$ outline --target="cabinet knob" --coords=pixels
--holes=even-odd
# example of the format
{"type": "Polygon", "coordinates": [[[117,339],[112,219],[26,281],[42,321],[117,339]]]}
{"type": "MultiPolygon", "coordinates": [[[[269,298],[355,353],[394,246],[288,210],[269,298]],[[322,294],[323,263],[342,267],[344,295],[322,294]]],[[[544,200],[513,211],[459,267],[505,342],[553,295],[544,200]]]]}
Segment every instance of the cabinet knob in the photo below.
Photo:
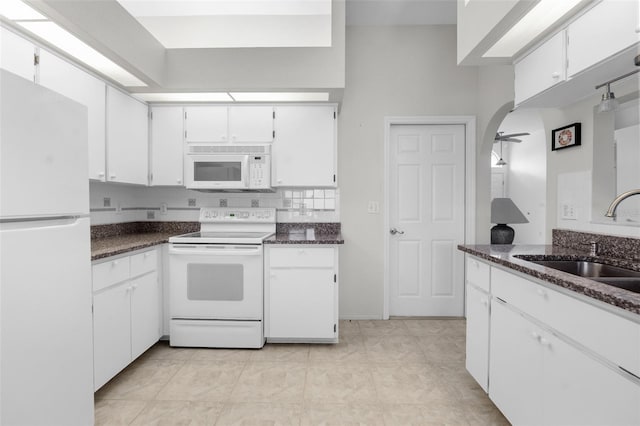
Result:
{"type": "Polygon", "coordinates": [[[640,27],[637,27],[635,30],[635,32],[640,34],[640,27]]]}
{"type": "Polygon", "coordinates": [[[558,72],[553,72],[551,75],[551,76],[553,79],[557,79],[560,78],[560,73],[558,72]]]}
{"type": "Polygon", "coordinates": [[[488,299],[484,297],[483,296],[480,300],[481,302],[484,306],[488,306],[488,299]]]}
{"type": "Polygon", "coordinates": [[[221,140],[226,141],[227,137],[226,135],[222,135],[221,138],[221,140]]]}
{"type": "Polygon", "coordinates": [[[535,331],[532,331],[531,333],[531,337],[534,338],[534,339],[539,341],[541,339],[541,335],[535,331]]]}
{"type": "Polygon", "coordinates": [[[144,252],[144,257],[146,258],[150,256],[151,253],[150,252],[146,252],[145,254],[144,252]]]}
{"type": "Polygon", "coordinates": [[[110,179],[115,179],[116,177],[116,175],[115,174],[111,174],[110,177],[110,179]]]}
{"type": "Polygon", "coordinates": [[[99,172],[98,175],[98,177],[104,177],[105,175],[105,173],[103,172],[99,172]]]}
{"type": "Polygon", "coordinates": [[[182,179],[178,179],[176,180],[178,184],[182,184],[182,179]]]}
{"type": "Polygon", "coordinates": [[[136,289],[138,285],[137,284],[133,284],[131,287],[132,290],[135,290],[136,289]]]}
{"type": "Polygon", "coordinates": [[[237,140],[237,136],[236,135],[232,135],[231,139],[233,140],[231,141],[236,141],[237,140]]]}
{"type": "Polygon", "coordinates": [[[115,260],[111,262],[111,266],[113,267],[117,266],[118,262],[119,261],[115,260]]]}
{"type": "Polygon", "coordinates": [[[282,183],[282,181],[283,180],[279,179],[278,178],[277,183],[282,183]]]}
{"type": "Polygon", "coordinates": [[[546,297],[547,294],[545,290],[541,289],[537,289],[537,294],[542,297],[546,297]]]}
{"type": "Polygon", "coordinates": [[[551,346],[551,343],[546,339],[542,337],[539,340],[541,345],[549,347],[551,346]]]}
{"type": "Polygon", "coordinates": [[[298,252],[298,254],[304,254],[306,253],[305,250],[301,249],[299,249],[298,252]]]}

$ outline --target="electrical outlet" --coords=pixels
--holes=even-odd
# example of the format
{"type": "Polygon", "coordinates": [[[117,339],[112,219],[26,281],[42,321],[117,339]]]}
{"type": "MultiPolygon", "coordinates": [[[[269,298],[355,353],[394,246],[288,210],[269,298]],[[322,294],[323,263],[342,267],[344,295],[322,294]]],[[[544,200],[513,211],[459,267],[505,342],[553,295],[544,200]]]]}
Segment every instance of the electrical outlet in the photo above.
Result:
{"type": "Polygon", "coordinates": [[[166,215],[168,211],[168,207],[167,203],[161,203],[160,208],[160,214],[162,215],[166,215]]]}
{"type": "Polygon", "coordinates": [[[251,207],[259,207],[259,200],[257,199],[252,199],[251,202],[251,207]]]}
{"type": "Polygon", "coordinates": [[[227,199],[220,199],[219,202],[219,207],[228,207],[227,199]]]}
{"type": "Polygon", "coordinates": [[[565,220],[577,220],[576,209],[575,205],[571,204],[562,204],[562,207],[561,218],[565,220]]]}
{"type": "Polygon", "coordinates": [[[368,204],[367,209],[367,213],[372,214],[378,214],[379,212],[379,202],[375,201],[369,201],[368,204]]]}
{"type": "Polygon", "coordinates": [[[147,211],[147,219],[155,219],[155,212],[153,211],[147,211]]]}
{"type": "Polygon", "coordinates": [[[194,198],[189,198],[188,201],[188,206],[191,207],[195,207],[196,205],[196,199],[194,198]]]}
{"type": "Polygon", "coordinates": [[[109,197],[104,197],[103,200],[103,207],[111,207],[111,198],[109,197]]]}
{"type": "Polygon", "coordinates": [[[120,202],[118,202],[116,206],[116,214],[122,214],[122,207],[120,202]]]}

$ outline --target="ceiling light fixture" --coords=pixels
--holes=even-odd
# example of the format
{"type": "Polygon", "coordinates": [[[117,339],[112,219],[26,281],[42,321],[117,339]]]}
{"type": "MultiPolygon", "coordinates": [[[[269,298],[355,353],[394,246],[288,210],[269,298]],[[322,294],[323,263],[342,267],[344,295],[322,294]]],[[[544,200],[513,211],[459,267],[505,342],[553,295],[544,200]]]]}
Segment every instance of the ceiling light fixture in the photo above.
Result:
{"type": "Polygon", "coordinates": [[[22,20],[47,20],[47,18],[30,7],[26,4],[19,0],[2,0],[0,3],[0,14],[6,18],[13,21],[22,20]]]}
{"type": "Polygon", "coordinates": [[[203,92],[199,93],[132,93],[132,95],[140,100],[147,102],[231,102],[234,100],[225,92],[203,92]]]}
{"type": "Polygon", "coordinates": [[[506,161],[502,158],[503,153],[502,155],[503,142],[504,141],[500,140],[500,157],[498,161],[496,162],[496,166],[503,167],[501,166],[507,165],[506,161]]]}
{"type": "Polygon", "coordinates": [[[606,86],[606,91],[607,92],[603,93],[601,101],[598,106],[597,111],[600,113],[613,111],[618,108],[619,103],[615,97],[614,93],[610,90],[610,85],[615,82],[640,72],[640,70],[635,70],[598,85],[594,87],[596,89],[606,86]]]}
{"type": "Polygon", "coordinates": [[[562,18],[583,0],[540,0],[536,6],[535,6],[483,55],[483,57],[512,57],[534,39],[562,18]]]}
{"type": "Polygon", "coordinates": [[[329,93],[325,92],[230,92],[229,94],[235,101],[244,102],[325,102],[329,100],[329,93]]]}

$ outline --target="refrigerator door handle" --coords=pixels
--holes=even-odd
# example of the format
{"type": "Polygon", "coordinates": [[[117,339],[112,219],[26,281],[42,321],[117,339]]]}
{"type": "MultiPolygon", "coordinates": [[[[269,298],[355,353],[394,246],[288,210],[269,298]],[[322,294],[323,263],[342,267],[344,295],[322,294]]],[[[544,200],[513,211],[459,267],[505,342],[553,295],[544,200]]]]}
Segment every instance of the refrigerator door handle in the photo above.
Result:
{"type": "Polygon", "coordinates": [[[18,229],[32,229],[56,226],[66,226],[75,224],[81,217],[85,217],[87,216],[73,215],[65,215],[61,216],[34,217],[26,218],[6,218],[0,219],[0,225],[3,230],[18,229]]]}

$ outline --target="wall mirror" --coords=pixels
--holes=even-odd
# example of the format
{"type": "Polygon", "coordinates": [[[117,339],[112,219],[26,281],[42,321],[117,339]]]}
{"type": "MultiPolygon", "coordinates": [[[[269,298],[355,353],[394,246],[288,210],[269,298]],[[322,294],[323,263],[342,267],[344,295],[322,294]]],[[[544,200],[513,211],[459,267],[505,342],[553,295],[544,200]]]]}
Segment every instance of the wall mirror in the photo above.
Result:
{"type": "Polygon", "coordinates": [[[598,112],[597,105],[594,109],[594,141],[592,187],[592,222],[613,224],[627,226],[640,226],[640,197],[636,196],[626,199],[618,207],[615,221],[603,216],[612,201],[617,195],[628,190],[640,188],[640,92],[637,91],[619,98],[619,105],[614,111],[606,112],[598,112]]]}

